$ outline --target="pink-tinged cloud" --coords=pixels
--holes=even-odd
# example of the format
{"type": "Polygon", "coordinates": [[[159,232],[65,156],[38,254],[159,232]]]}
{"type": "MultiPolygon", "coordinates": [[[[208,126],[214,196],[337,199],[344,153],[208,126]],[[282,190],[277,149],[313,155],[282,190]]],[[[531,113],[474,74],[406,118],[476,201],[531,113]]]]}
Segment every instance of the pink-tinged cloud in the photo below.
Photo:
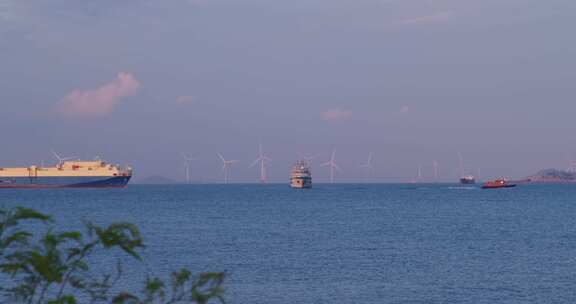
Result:
{"type": "Polygon", "coordinates": [[[113,81],[98,88],[93,90],[83,90],[77,89],[68,94],[60,101],[58,109],[62,114],[73,117],[91,117],[104,116],[112,112],[115,106],[126,97],[135,95],[140,86],[140,84],[131,73],[121,72],[117,76],[113,81]]]}
{"type": "Polygon", "coordinates": [[[416,25],[431,24],[445,22],[451,18],[454,15],[452,11],[442,11],[429,15],[421,16],[410,18],[405,19],[401,21],[402,24],[407,25],[416,25]]]}
{"type": "Polygon", "coordinates": [[[185,95],[177,97],[176,102],[182,104],[186,104],[193,103],[195,99],[193,96],[185,95]]]}
{"type": "Polygon", "coordinates": [[[341,121],[349,119],[352,116],[352,112],[348,111],[337,108],[336,109],[332,109],[325,111],[321,113],[321,118],[326,121],[341,121]]]}
{"type": "Polygon", "coordinates": [[[407,105],[405,105],[400,108],[400,113],[408,113],[410,111],[410,107],[407,105]]]}

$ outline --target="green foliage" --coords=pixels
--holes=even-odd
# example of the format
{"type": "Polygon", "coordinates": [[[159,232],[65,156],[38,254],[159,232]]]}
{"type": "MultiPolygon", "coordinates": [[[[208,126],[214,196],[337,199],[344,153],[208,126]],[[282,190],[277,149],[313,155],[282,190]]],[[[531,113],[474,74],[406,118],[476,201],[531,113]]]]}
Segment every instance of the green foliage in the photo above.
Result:
{"type": "Polygon", "coordinates": [[[79,302],[124,304],[183,303],[193,303],[204,304],[217,302],[224,303],[223,294],[224,273],[202,273],[194,276],[188,269],[182,269],[171,274],[168,284],[157,277],[150,277],[145,280],[141,294],[137,295],[126,292],[113,293],[115,287],[122,277],[122,265],[118,259],[115,273],[96,278],[90,267],[89,258],[97,253],[106,253],[112,250],[118,250],[137,260],[142,261],[140,251],[145,248],[138,226],[128,223],[116,223],[103,227],[90,223],[85,223],[86,232],[75,231],[55,232],[48,226],[44,235],[38,236],[21,228],[21,223],[25,221],[39,222],[48,225],[53,225],[52,217],[27,208],[18,207],[10,210],[0,209],[0,268],[0,282],[10,282],[9,286],[0,286],[1,297],[12,303],[63,304],[74,304],[79,302]]]}

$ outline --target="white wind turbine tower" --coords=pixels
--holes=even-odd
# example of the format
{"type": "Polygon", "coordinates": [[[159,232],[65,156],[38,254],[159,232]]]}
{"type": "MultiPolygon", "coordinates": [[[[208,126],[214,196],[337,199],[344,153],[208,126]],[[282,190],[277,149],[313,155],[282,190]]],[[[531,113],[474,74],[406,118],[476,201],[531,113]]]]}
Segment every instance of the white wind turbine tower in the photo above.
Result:
{"type": "Polygon", "coordinates": [[[460,177],[463,177],[464,175],[464,162],[463,157],[461,152],[458,152],[459,164],[459,171],[460,177]]]}
{"type": "Polygon", "coordinates": [[[568,160],[569,164],[567,170],[568,172],[575,173],[576,171],[576,161],[572,158],[572,154],[568,154],[568,160]]]}
{"type": "Polygon", "coordinates": [[[434,159],[432,163],[433,169],[434,179],[437,181],[439,177],[439,165],[437,161],[435,160],[434,159]]]}
{"type": "Polygon", "coordinates": [[[62,166],[62,165],[65,161],[74,159],[76,157],[62,157],[53,150],[51,151],[54,156],[58,161],[58,167],[62,166]]]}
{"type": "Polygon", "coordinates": [[[422,181],[423,176],[422,169],[422,165],[420,165],[418,166],[417,175],[417,180],[418,182],[422,181]]]}
{"type": "Polygon", "coordinates": [[[259,151],[258,158],[249,166],[250,168],[254,166],[259,163],[260,165],[260,180],[262,184],[267,183],[267,175],[266,166],[268,161],[271,161],[271,158],[268,157],[263,154],[262,146],[263,145],[259,144],[259,151]]]}
{"type": "Polygon", "coordinates": [[[374,156],[373,152],[369,152],[367,161],[365,162],[367,163],[362,164],[361,167],[366,169],[367,176],[368,178],[372,178],[374,174],[375,169],[374,168],[374,156]]]}
{"type": "Polygon", "coordinates": [[[191,162],[196,160],[196,159],[184,153],[182,153],[182,156],[184,160],[184,165],[185,173],[186,183],[189,184],[191,183],[190,170],[191,166],[191,162]]]}
{"type": "Polygon", "coordinates": [[[227,160],[219,153],[217,153],[223,164],[222,169],[224,173],[224,183],[227,184],[228,184],[229,176],[230,178],[232,164],[236,163],[239,161],[237,160],[227,160]]]}
{"type": "Polygon", "coordinates": [[[329,166],[330,170],[330,182],[334,184],[335,170],[341,171],[340,167],[338,165],[335,161],[336,150],[333,150],[331,157],[329,161],[322,164],[320,165],[323,166],[329,166]]]}

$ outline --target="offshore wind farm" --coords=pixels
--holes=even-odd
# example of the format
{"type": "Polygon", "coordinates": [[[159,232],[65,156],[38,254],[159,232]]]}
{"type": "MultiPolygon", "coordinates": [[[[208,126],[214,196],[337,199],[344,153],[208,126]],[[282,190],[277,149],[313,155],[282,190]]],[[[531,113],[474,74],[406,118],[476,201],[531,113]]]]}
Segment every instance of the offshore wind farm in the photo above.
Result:
{"type": "MultiPolygon", "coordinates": [[[[270,169],[280,168],[288,172],[292,164],[296,161],[303,163],[309,168],[315,168],[315,178],[321,183],[338,183],[341,177],[341,183],[449,183],[474,184],[480,181],[481,168],[474,168],[474,164],[466,162],[461,152],[456,152],[453,161],[441,165],[438,160],[432,159],[428,165],[417,164],[414,175],[410,174],[409,164],[406,165],[406,175],[402,176],[387,174],[386,165],[380,166],[376,165],[376,154],[372,151],[368,151],[365,161],[355,165],[349,163],[349,175],[336,160],[337,151],[334,147],[330,152],[307,155],[301,152],[296,152],[296,157],[285,163],[272,163],[272,158],[264,151],[262,141],[257,146],[256,160],[249,162],[248,169],[258,169],[254,171],[244,171],[242,175],[238,174],[235,179],[232,173],[232,167],[242,161],[235,159],[226,159],[220,151],[216,153],[221,166],[216,166],[217,177],[211,180],[203,178],[204,172],[198,173],[193,166],[194,163],[212,162],[211,157],[201,158],[193,157],[185,153],[181,153],[183,161],[183,168],[179,169],[183,176],[176,175],[171,183],[256,183],[264,184],[273,183],[285,183],[288,175],[280,176],[270,176],[270,169]],[[325,162],[314,163],[313,160],[324,158],[325,162]],[[474,170],[476,175],[471,174],[474,170]]],[[[531,180],[529,176],[512,176],[500,173],[491,178],[500,178],[518,180],[526,182],[531,180]]],[[[576,173],[576,162],[569,160],[567,169],[563,172],[576,173]]],[[[533,178],[534,181],[543,179],[533,178]]],[[[359,154],[356,150],[354,154],[359,154]]]]}
{"type": "Polygon", "coordinates": [[[28,304],[115,303],[234,303],[277,304],[295,303],[364,304],[576,304],[576,121],[575,0],[130,0],[0,0],[0,297],[0,303],[28,304]]]}

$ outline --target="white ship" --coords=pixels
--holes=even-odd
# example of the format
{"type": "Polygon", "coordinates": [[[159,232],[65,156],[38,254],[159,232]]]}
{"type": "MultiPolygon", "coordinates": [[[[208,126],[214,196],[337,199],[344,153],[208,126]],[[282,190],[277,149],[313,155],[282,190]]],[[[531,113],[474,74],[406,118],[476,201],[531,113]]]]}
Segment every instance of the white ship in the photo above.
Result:
{"type": "Polygon", "coordinates": [[[312,188],[312,182],[311,171],[306,161],[299,161],[294,164],[291,170],[290,181],[290,186],[293,188],[312,188]]]}

